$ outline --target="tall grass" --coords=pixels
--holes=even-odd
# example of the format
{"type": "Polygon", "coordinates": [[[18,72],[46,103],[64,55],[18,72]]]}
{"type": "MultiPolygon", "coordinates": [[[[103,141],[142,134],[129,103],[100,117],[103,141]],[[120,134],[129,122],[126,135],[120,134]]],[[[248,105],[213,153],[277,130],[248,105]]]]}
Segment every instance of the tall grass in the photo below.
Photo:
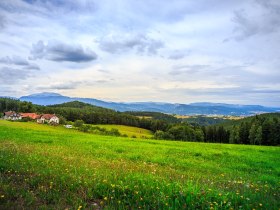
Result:
{"type": "Polygon", "coordinates": [[[280,153],[279,147],[272,147],[214,144],[148,140],[102,136],[84,133],[59,127],[54,127],[32,123],[9,122],[0,120],[0,209],[102,209],[232,209],[279,209],[280,205],[279,199],[280,153]]]}

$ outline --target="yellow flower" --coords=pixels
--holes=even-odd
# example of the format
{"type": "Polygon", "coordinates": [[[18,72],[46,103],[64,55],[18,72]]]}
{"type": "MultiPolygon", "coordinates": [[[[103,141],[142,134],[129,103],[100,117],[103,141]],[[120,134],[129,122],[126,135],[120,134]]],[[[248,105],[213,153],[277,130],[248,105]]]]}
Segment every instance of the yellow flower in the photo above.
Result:
{"type": "Polygon", "coordinates": [[[4,198],[4,195],[1,195],[1,198],[4,198]]]}
{"type": "Polygon", "coordinates": [[[104,197],[104,200],[108,200],[108,198],[106,197],[104,197]]]}
{"type": "Polygon", "coordinates": [[[260,203],[259,205],[261,208],[262,204],[262,203],[260,203]]]}

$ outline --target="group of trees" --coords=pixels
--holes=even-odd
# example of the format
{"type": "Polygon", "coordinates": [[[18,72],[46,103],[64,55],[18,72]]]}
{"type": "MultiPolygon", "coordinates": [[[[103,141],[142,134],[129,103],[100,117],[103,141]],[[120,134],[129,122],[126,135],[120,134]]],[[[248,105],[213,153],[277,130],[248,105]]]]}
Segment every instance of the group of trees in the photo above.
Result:
{"type": "Polygon", "coordinates": [[[138,127],[148,129],[152,131],[163,130],[167,128],[169,123],[163,120],[140,118],[127,113],[118,112],[113,110],[107,109],[76,101],[55,105],[49,106],[45,106],[35,105],[30,102],[23,102],[18,100],[7,98],[0,98],[0,112],[10,111],[10,110],[18,112],[25,112],[48,113],[54,113],[62,119],[61,122],[64,122],[64,120],[73,122],[77,120],[82,120],[88,124],[113,124],[126,125],[138,127]]]}
{"type": "Polygon", "coordinates": [[[194,127],[184,123],[180,123],[182,124],[174,124],[169,126],[165,131],[159,130],[155,132],[154,137],[157,139],[164,139],[175,140],[190,141],[203,142],[204,140],[204,135],[202,129],[198,127],[194,127]]]}
{"type": "Polygon", "coordinates": [[[239,125],[236,125],[232,128],[229,139],[229,143],[246,144],[267,145],[279,145],[280,143],[280,118],[267,116],[267,117],[260,116],[256,116],[250,121],[252,122],[243,122],[239,125]]]}
{"type": "Polygon", "coordinates": [[[123,136],[127,137],[127,135],[121,135],[121,134],[118,129],[113,128],[109,130],[102,128],[98,126],[93,126],[88,124],[84,124],[84,121],[82,120],[76,120],[73,124],[77,129],[83,132],[88,132],[101,135],[119,136],[123,136]]]}
{"type": "Polygon", "coordinates": [[[205,142],[216,142],[225,143],[242,144],[265,145],[280,145],[280,114],[265,114],[263,115],[258,115],[239,121],[233,125],[226,125],[202,127],[203,133],[204,131],[204,136],[205,142]]]}
{"type": "Polygon", "coordinates": [[[36,105],[32,104],[31,102],[21,101],[9,98],[0,98],[0,112],[2,113],[6,111],[10,111],[10,110],[18,112],[34,112],[36,109],[36,105]]]}
{"type": "MultiPolygon", "coordinates": [[[[185,122],[178,121],[175,117],[160,113],[146,112],[128,112],[124,113],[76,101],[57,105],[47,106],[43,106],[35,105],[29,102],[23,102],[18,100],[6,98],[0,98],[0,113],[11,110],[19,112],[55,113],[56,115],[60,116],[61,122],[69,121],[76,122],[82,121],[86,124],[116,124],[133,126],[148,129],[154,132],[154,137],[157,139],[163,139],[189,141],[225,143],[244,144],[267,145],[280,145],[280,114],[268,114],[260,115],[233,122],[226,122],[223,124],[207,126],[200,126],[196,124],[191,125],[185,122]]],[[[86,125],[76,126],[86,131],[92,129],[86,125]]],[[[106,133],[107,132],[96,128],[95,131],[106,133]]],[[[118,135],[114,130],[111,134],[118,135]]]]}

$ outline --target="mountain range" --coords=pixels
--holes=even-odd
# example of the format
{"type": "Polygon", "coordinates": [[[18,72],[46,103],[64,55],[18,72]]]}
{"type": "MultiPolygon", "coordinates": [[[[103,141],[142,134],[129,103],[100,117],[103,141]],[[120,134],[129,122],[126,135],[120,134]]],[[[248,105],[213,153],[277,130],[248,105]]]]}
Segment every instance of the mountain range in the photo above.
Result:
{"type": "Polygon", "coordinates": [[[261,113],[276,112],[280,112],[280,108],[272,107],[268,107],[257,105],[241,105],[235,104],[215,103],[203,102],[186,104],[172,103],[146,102],[135,102],[131,103],[111,102],[104,101],[91,98],[81,98],[64,96],[60,94],[56,93],[44,92],[20,97],[19,100],[32,102],[33,104],[44,105],[51,105],[74,101],[78,101],[90,104],[123,112],[126,111],[146,111],[159,112],[171,114],[186,115],[251,115],[261,113]]]}

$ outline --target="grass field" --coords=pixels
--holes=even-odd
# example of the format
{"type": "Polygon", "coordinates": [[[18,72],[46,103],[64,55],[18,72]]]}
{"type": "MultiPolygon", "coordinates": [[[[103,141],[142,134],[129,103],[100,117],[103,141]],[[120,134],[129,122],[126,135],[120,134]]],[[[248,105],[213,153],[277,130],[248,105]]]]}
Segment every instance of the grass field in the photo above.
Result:
{"type": "Polygon", "coordinates": [[[276,147],[212,144],[149,140],[115,137],[101,136],[79,132],[74,130],[30,123],[11,122],[0,120],[0,209],[276,209],[280,209],[280,189],[280,148],[276,147]]]}
{"type": "Polygon", "coordinates": [[[128,137],[132,137],[134,136],[138,138],[149,138],[153,137],[153,133],[150,131],[146,129],[136,127],[121,125],[109,125],[100,124],[96,125],[93,126],[96,126],[107,129],[107,130],[114,129],[118,129],[118,130],[122,135],[126,134],[128,137]]]}

